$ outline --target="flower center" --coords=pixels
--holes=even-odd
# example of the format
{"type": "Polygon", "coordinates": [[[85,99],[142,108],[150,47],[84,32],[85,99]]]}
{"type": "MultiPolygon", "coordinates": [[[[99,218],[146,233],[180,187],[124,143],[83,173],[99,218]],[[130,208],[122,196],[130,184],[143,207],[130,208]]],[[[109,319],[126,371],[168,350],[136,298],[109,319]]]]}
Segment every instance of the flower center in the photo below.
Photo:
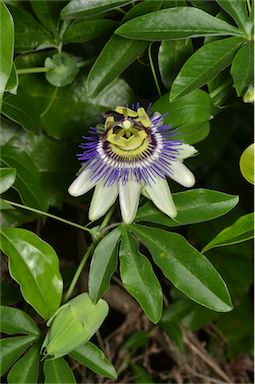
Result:
{"type": "Polygon", "coordinates": [[[151,126],[151,121],[147,115],[143,108],[139,108],[137,112],[124,107],[117,107],[114,112],[118,113],[116,119],[115,118],[114,113],[106,118],[105,125],[104,141],[108,143],[110,151],[118,156],[132,159],[144,153],[148,149],[151,142],[151,138],[147,127],[151,126]]]}

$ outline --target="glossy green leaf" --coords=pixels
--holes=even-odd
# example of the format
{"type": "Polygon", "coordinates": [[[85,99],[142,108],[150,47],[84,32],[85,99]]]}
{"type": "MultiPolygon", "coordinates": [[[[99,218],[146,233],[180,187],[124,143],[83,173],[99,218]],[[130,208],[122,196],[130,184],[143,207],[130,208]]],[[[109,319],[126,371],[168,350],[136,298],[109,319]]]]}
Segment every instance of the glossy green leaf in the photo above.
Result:
{"type": "Polygon", "coordinates": [[[28,154],[24,151],[18,148],[10,146],[8,144],[1,147],[1,165],[16,168],[16,178],[15,182],[13,186],[19,193],[24,204],[29,206],[43,210],[47,210],[48,205],[47,200],[43,186],[41,184],[40,175],[32,160],[28,154]]]}
{"type": "Polygon", "coordinates": [[[79,20],[69,26],[65,32],[63,38],[64,43],[77,43],[86,42],[97,38],[109,32],[119,25],[119,23],[113,20],[103,19],[99,19],[95,20],[79,20]]]}
{"type": "Polygon", "coordinates": [[[164,118],[164,124],[171,124],[171,128],[178,128],[177,134],[173,138],[173,139],[182,141],[188,144],[193,144],[202,140],[208,135],[210,129],[209,120],[212,116],[211,111],[211,105],[212,101],[209,95],[205,92],[201,90],[197,90],[172,102],[169,102],[169,95],[167,94],[158,99],[152,106],[152,112],[159,112],[162,114],[168,113],[164,118]]]}
{"type": "Polygon", "coordinates": [[[96,346],[92,342],[88,342],[80,345],[76,348],[69,354],[72,358],[88,368],[97,374],[106,377],[113,379],[117,379],[117,374],[113,366],[107,359],[102,351],[96,346]]]}
{"type": "Polygon", "coordinates": [[[173,83],[170,94],[170,100],[173,100],[205,85],[208,81],[212,79],[225,68],[230,65],[235,54],[243,42],[243,40],[236,37],[213,41],[203,46],[194,53],[186,62],[183,66],[177,77],[173,83]]]}
{"type": "Polygon", "coordinates": [[[12,70],[12,65],[14,46],[14,27],[12,18],[10,13],[8,9],[2,0],[0,3],[0,19],[2,31],[3,31],[0,36],[0,47],[1,45],[0,60],[1,65],[0,72],[0,111],[1,109],[2,101],[2,97],[12,70]]]}
{"type": "Polygon", "coordinates": [[[2,193],[6,191],[12,186],[15,181],[16,175],[16,169],[12,168],[0,168],[0,193],[2,193]]]}
{"type": "Polygon", "coordinates": [[[244,29],[245,31],[245,27],[248,21],[248,17],[246,5],[246,1],[240,0],[216,0],[219,5],[234,19],[238,26],[244,29]]]}
{"type": "Polygon", "coordinates": [[[159,69],[161,76],[162,81],[166,89],[170,88],[173,81],[177,75],[181,67],[191,54],[192,54],[193,50],[191,39],[185,39],[173,41],[169,40],[165,40],[161,42],[159,50],[158,59],[159,69]]]}
{"type": "Polygon", "coordinates": [[[12,65],[12,70],[6,86],[6,91],[11,93],[12,94],[16,95],[17,93],[18,85],[19,81],[15,66],[15,64],[12,65]]]}
{"type": "Polygon", "coordinates": [[[62,18],[85,17],[105,12],[112,9],[117,8],[132,2],[131,0],[72,0],[61,10],[61,16],[62,18]]]}
{"type": "Polygon", "coordinates": [[[243,152],[240,159],[240,169],[243,176],[249,183],[254,184],[254,157],[255,145],[253,144],[252,144],[246,148],[243,152]]]}
{"type": "Polygon", "coordinates": [[[67,362],[66,362],[64,358],[58,358],[60,359],[49,360],[45,360],[44,362],[43,369],[45,377],[45,379],[44,384],[76,384],[76,381],[73,373],[67,362]]]}
{"type": "Polygon", "coordinates": [[[208,308],[218,312],[227,312],[232,309],[232,305],[230,296],[226,286],[221,277],[208,260],[181,236],[175,233],[171,233],[163,230],[139,225],[131,225],[131,228],[149,250],[152,256],[154,261],[159,267],[167,278],[171,281],[173,285],[193,300],[198,303],[208,308]]]}
{"type": "Polygon", "coordinates": [[[119,228],[116,228],[103,238],[97,246],[94,252],[90,266],[88,285],[89,289],[89,294],[92,300],[96,303],[108,289],[110,284],[110,280],[117,267],[117,259],[118,255],[117,244],[120,236],[120,232],[119,228]]]}
{"type": "Polygon", "coordinates": [[[117,36],[113,35],[107,43],[101,52],[96,61],[92,67],[88,76],[87,83],[87,89],[89,96],[95,96],[99,94],[106,86],[118,76],[143,52],[147,45],[147,43],[143,42],[139,42],[127,39],[117,36]]]}
{"type": "Polygon", "coordinates": [[[0,376],[2,376],[16,361],[29,347],[33,342],[34,340],[34,336],[18,336],[16,337],[4,338],[0,340],[0,347],[1,351],[0,360],[0,376]]]}
{"type": "MultiPolygon", "coordinates": [[[[34,125],[41,128],[50,136],[57,138],[68,138],[74,141],[80,142],[82,136],[86,134],[88,128],[97,124],[102,117],[102,113],[108,110],[112,110],[117,105],[134,102],[134,97],[133,92],[130,86],[122,79],[116,79],[97,97],[89,98],[86,89],[86,72],[81,70],[71,85],[57,89],[49,84],[43,76],[39,75],[22,75],[20,78],[20,84],[17,96],[9,95],[13,97],[7,101],[12,104],[12,110],[19,108],[27,118],[33,114],[34,125]],[[26,102],[24,102],[24,95],[27,95],[26,102]]],[[[16,61],[17,68],[24,67],[43,66],[45,56],[41,53],[35,54],[31,53],[23,57],[19,57],[16,61]],[[37,60],[38,54],[41,59],[37,60]]]]}
{"type": "Polygon", "coordinates": [[[136,221],[143,221],[155,223],[172,227],[203,222],[211,220],[224,215],[235,207],[239,200],[238,196],[226,194],[225,193],[204,189],[195,189],[173,194],[173,199],[175,203],[177,211],[177,217],[173,220],[163,213],[158,210],[151,202],[149,202],[139,209],[136,217],[136,221]]]}
{"type": "Polygon", "coordinates": [[[16,94],[5,93],[3,101],[2,110],[3,115],[4,115],[13,121],[20,124],[23,128],[34,133],[38,133],[41,126],[41,121],[40,123],[39,114],[35,102],[30,96],[27,90],[19,86],[16,94]]]}
{"type": "Polygon", "coordinates": [[[234,82],[234,86],[236,90],[238,96],[242,96],[245,92],[250,84],[253,80],[254,75],[253,70],[254,72],[254,46],[252,42],[249,42],[239,50],[234,58],[231,68],[231,74],[233,78],[234,82]]]}
{"type": "Polygon", "coordinates": [[[63,87],[67,85],[72,83],[79,71],[76,61],[74,56],[63,52],[54,54],[51,59],[51,57],[46,58],[45,62],[45,66],[48,70],[46,73],[46,78],[49,82],[51,84],[57,87],[63,87]]]}
{"type": "Polygon", "coordinates": [[[184,351],[184,346],[181,328],[180,327],[178,324],[174,323],[164,323],[166,324],[161,324],[162,327],[166,333],[169,338],[175,342],[181,353],[182,352],[184,351]]]}
{"type": "Polygon", "coordinates": [[[3,228],[1,231],[1,250],[8,256],[10,273],[12,277],[20,286],[21,291],[25,299],[44,319],[48,319],[56,311],[60,304],[62,296],[62,279],[59,270],[57,255],[50,245],[43,241],[36,235],[29,231],[23,229],[13,228],[3,228]]]}
{"type": "Polygon", "coordinates": [[[21,333],[19,334],[31,334],[36,336],[36,337],[40,336],[40,332],[38,328],[32,318],[27,315],[26,313],[19,309],[13,307],[9,307],[1,305],[0,310],[1,321],[0,328],[1,333],[4,333],[9,335],[21,333]]]}
{"type": "Polygon", "coordinates": [[[15,30],[15,52],[22,52],[41,49],[46,48],[50,46],[54,46],[54,43],[50,34],[47,30],[42,27],[30,13],[26,11],[22,8],[18,6],[10,6],[10,10],[14,20],[15,30]]]}
{"type": "Polygon", "coordinates": [[[218,247],[231,245],[246,241],[254,238],[254,213],[250,213],[241,217],[230,227],[226,228],[222,231],[212,240],[205,246],[202,252],[205,252],[213,248],[218,247]]]}
{"type": "Polygon", "coordinates": [[[60,18],[59,13],[62,7],[62,3],[57,0],[52,0],[48,1],[42,0],[30,0],[30,3],[33,10],[36,16],[42,25],[48,30],[52,32],[55,37],[57,34],[60,20],[58,19],[60,18]]]}
{"type": "Polygon", "coordinates": [[[219,20],[205,12],[197,8],[189,7],[177,7],[168,9],[160,10],[138,17],[129,21],[118,28],[116,33],[121,36],[132,39],[160,41],[161,40],[180,39],[188,37],[195,37],[213,35],[230,35],[239,36],[243,34],[240,31],[226,22],[219,20]]]}
{"type": "Polygon", "coordinates": [[[153,271],[150,261],[138,251],[138,242],[128,233],[127,229],[123,225],[121,237],[121,244],[119,256],[120,258],[120,273],[122,282],[127,290],[139,303],[147,316],[153,323],[157,323],[160,319],[162,311],[162,294],[161,287],[156,276],[153,271]]]}
{"type": "Polygon", "coordinates": [[[29,351],[25,355],[19,359],[11,369],[8,374],[7,379],[8,384],[16,384],[18,383],[23,384],[27,384],[36,383],[38,378],[39,370],[40,353],[38,345],[33,345],[29,351]]]}

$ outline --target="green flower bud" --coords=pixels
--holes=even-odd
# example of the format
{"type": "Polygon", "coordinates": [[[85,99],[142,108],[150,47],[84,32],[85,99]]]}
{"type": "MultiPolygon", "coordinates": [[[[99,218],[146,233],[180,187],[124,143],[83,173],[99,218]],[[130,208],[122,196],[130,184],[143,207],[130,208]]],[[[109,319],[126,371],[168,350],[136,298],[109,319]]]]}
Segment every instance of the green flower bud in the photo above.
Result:
{"type": "Polygon", "coordinates": [[[254,103],[254,86],[252,83],[248,88],[248,89],[244,95],[243,97],[243,101],[246,103],[254,103]]]}
{"type": "Polygon", "coordinates": [[[49,320],[46,325],[50,327],[43,344],[42,347],[43,354],[52,358],[55,359],[67,354],[81,344],[87,342],[99,328],[104,320],[108,313],[108,305],[105,301],[101,299],[94,305],[87,293],[83,293],[62,306],[61,306],[49,320]]]}

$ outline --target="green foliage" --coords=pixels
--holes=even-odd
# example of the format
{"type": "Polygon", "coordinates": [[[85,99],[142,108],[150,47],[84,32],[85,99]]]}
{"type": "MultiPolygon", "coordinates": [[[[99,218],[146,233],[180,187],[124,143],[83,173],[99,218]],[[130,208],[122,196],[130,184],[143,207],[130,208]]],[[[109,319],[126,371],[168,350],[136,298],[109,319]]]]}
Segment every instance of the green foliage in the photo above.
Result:
{"type": "MultiPolygon", "coordinates": [[[[158,350],[154,337],[163,332],[177,345],[180,353],[185,353],[185,332],[202,330],[206,337],[208,351],[225,366],[226,359],[252,354],[251,336],[253,331],[250,291],[253,279],[252,272],[251,244],[248,240],[253,238],[253,220],[250,183],[254,183],[253,145],[242,152],[253,140],[249,129],[251,110],[249,103],[254,101],[253,68],[254,64],[253,29],[254,2],[234,0],[198,1],[172,0],[129,1],[125,0],[83,0],[59,1],[31,0],[27,2],[0,0],[0,18],[3,32],[0,36],[0,104],[1,108],[0,147],[0,192],[1,250],[3,254],[3,280],[0,285],[1,301],[1,377],[9,383],[75,383],[82,380],[80,366],[86,367],[97,375],[116,381],[116,370],[107,358],[114,356],[122,382],[126,381],[125,370],[130,369],[134,382],[158,383],[163,376],[151,376],[147,367],[150,357],[146,352],[158,350]],[[137,102],[146,108],[152,102],[150,113],[159,112],[164,116],[164,122],[176,130],[171,139],[197,145],[198,154],[188,162],[196,178],[197,188],[185,191],[170,182],[178,215],[173,219],[163,213],[150,201],[143,200],[133,224],[126,226],[121,223],[115,205],[100,222],[89,223],[87,219],[88,197],[72,200],[67,191],[79,167],[75,154],[82,151],[77,146],[91,127],[101,127],[102,114],[122,105],[131,105],[137,102]],[[106,292],[111,306],[117,311],[123,296],[112,296],[113,281],[133,297],[144,312],[128,327],[119,327],[118,318],[111,309],[108,320],[108,304],[101,298],[106,292]],[[116,328],[127,330],[119,353],[111,353],[108,338],[106,354],[89,340],[105,320],[99,343],[116,328]],[[223,334],[223,349],[205,327],[212,323],[216,333],[223,334]],[[87,295],[85,264],[91,255],[87,295]],[[138,355],[144,349],[147,365],[140,362],[138,355]],[[62,297],[63,281],[65,293],[62,297]]],[[[94,377],[89,372],[86,381],[94,377]]],[[[148,197],[142,187],[142,195],[148,197]]]]}

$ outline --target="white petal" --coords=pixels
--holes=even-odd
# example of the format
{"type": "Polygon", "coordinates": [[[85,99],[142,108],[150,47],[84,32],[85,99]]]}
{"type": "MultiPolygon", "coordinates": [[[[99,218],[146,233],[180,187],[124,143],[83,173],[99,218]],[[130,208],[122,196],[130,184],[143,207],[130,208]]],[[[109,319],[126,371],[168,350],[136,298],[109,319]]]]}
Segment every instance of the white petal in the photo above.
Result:
{"type": "Polygon", "coordinates": [[[117,182],[114,183],[110,186],[104,186],[105,182],[101,182],[96,185],[96,186],[92,199],[89,210],[89,219],[90,221],[94,221],[98,219],[104,215],[114,203],[115,202],[118,195],[118,187],[117,182]]]}
{"type": "Polygon", "coordinates": [[[150,196],[154,204],[163,212],[172,218],[175,218],[177,214],[176,208],[173,200],[172,197],[170,189],[166,180],[160,177],[158,177],[155,181],[155,183],[151,183],[151,185],[146,186],[146,190],[150,196]]]}
{"type": "Polygon", "coordinates": [[[90,177],[91,175],[91,170],[85,169],[74,181],[70,186],[68,190],[69,194],[76,197],[86,193],[87,192],[94,187],[96,183],[93,179],[93,182],[90,177]]]}
{"type": "Polygon", "coordinates": [[[131,180],[129,179],[125,184],[121,181],[120,180],[118,184],[119,192],[119,196],[121,212],[124,223],[129,224],[134,220],[138,207],[141,189],[141,184],[135,180],[131,180]]]}
{"type": "Polygon", "coordinates": [[[177,158],[182,161],[183,160],[192,156],[198,152],[193,146],[186,144],[181,144],[183,145],[179,148],[178,149],[178,153],[179,151],[177,158]]]}
{"type": "Polygon", "coordinates": [[[181,185],[188,188],[193,186],[195,184],[195,180],[194,176],[190,170],[181,162],[177,160],[171,164],[171,168],[172,172],[169,175],[171,178],[172,179],[181,185]]]}

